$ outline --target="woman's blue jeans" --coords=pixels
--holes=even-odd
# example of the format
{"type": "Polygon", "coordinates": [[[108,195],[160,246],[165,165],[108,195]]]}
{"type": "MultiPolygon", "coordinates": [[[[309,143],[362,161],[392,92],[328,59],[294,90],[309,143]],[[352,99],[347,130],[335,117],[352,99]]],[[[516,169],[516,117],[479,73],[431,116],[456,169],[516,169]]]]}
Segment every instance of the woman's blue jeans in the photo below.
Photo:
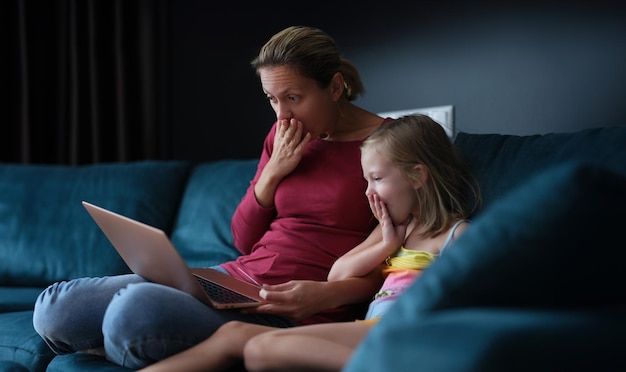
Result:
{"type": "Polygon", "coordinates": [[[56,354],[66,354],[89,349],[104,348],[107,360],[122,366],[137,369],[189,348],[207,338],[221,325],[230,320],[237,320],[279,327],[290,327],[296,325],[294,321],[281,317],[268,315],[242,314],[237,310],[215,310],[182,291],[150,282],[134,274],[95,278],[83,278],[55,283],[41,293],[35,304],[33,323],[35,329],[56,354]]]}

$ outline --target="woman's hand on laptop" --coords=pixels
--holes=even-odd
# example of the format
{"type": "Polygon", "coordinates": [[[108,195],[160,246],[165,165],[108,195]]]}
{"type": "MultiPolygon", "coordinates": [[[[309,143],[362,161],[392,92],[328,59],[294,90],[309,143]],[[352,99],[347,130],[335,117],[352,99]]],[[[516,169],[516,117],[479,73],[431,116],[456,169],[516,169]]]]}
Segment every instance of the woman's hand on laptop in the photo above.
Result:
{"type": "Polygon", "coordinates": [[[305,280],[293,280],[288,282],[276,285],[269,285],[265,284],[260,291],[260,296],[267,302],[256,307],[243,309],[242,312],[249,313],[264,313],[285,316],[297,321],[317,313],[330,307],[329,283],[305,280]]]}
{"type": "Polygon", "coordinates": [[[321,311],[352,303],[369,302],[382,283],[382,276],[377,272],[364,277],[350,278],[330,282],[326,281],[322,282],[306,280],[295,280],[276,285],[263,285],[259,295],[267,302],[256,307],[241,310],[247,313],[265,313],[285,316],[298,321],[313,315],[321,311]]]}

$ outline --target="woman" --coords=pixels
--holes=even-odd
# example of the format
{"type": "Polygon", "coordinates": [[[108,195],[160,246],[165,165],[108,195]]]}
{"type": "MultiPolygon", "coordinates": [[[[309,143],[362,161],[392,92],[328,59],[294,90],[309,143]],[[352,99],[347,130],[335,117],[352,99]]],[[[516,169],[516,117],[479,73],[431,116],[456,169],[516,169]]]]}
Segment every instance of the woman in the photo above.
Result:
{"type": "Polygon", "coordinates": [[[242,254],[237,260],[213,267],[241,279],[264,284],[263,295],[267,302],[252,310],[215,310],[177,290],[146,281],[134,274],[99,278],[81,278],[51,285],[37,299],[33,320],[35,329],[55,352],[61,354],[85,351],[100,353],[114,363],[131,368],[140,368],[186,349],[206,339],[223,324],[231,320],[281,327],[354,319],[361,309],[359,305],[367,300],[381,284],[380,274],[331,282],[324,282],[333,262],[364,239],[376,225],[363,194],[366,184],[361,175],[359,146],[366,137],[383,123],[384,119],[351,103],[364,91],[357,69],[349,61],[342,59],[332,38],[319,29],[295,26],[277,33],[263,46],[252,64],[259,76],[264,92],[276,114],[277,119],[266,137],[257,172],[232,219],[233,241],[242,254]]]}

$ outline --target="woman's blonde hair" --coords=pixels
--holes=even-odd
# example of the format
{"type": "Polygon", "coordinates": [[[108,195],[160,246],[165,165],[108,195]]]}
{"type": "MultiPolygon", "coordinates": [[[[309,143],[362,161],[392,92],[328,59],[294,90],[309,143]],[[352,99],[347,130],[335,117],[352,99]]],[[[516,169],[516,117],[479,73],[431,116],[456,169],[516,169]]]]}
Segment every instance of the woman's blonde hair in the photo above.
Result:
{"type": "Polygon", "coordinates": [[[470,213],[478,207],[481,198],[478,183],[471,175],[463,159],[443,128],[428,116],[422,115],[408,115],[382,125],[365,140],[360,148],[376,151],[400,170],[409,182],[422,185],[416,191],[419,207],[419,215],[415,216],[422,224],[421,234],[427,237],[446,232],[455,220],[468,218],[470,213]],[[429,175],[425,184],[415,168],[420,163],[428,169],[429,175]]]}
{"type": "Polygon", "coordinates": [[[335,73],[339,72],[343,75],[345,83],[344,97],[351,101],[364,94],[364,88],[358,71],[354,64],[346,59],[342,58],[334,41],[329,35],[317,28],[302,26],[291,26],[273,35],[260,50],[259,55],[250,62],[258,74],[260,68],[269,67],[286,66],[301,74],[318,82],[321,88],[327,88],[335,73]]]}

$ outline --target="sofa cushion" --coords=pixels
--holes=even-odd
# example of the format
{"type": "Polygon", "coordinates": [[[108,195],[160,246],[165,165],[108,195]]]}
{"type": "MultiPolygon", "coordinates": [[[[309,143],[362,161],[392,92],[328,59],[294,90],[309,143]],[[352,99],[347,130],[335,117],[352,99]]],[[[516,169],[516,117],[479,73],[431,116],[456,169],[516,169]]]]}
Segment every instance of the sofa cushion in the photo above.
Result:
{"type": "MultiPolygon", "coordinates": [[[[396,303],[385,318],[372,330],[355,355],[354,366],[349,371],[365,371],[370,363],[381,363],[392,355],[405,357],[415,351],[415,340],[426,342],[434,333],[420,333],[422,325],[440,312],[455,309],[481,308],[504,309],[583,309],[622,306],[626,303],[626,288],[622,285],[626,264],[626,253],[619,244],[626,206],[626,178],[602,167],[578,162],[567,163],[545,170],[488,207],[475,219],[470,227],[420,278],[396,303]]],[[[597,342],[592,339],[581,339],[577,342],[597,342]]],[[[486,345],[471,345],[475,348],[486,345]]]]}
{"type": "Polygon", "coordinates": [[[518,136],[514,135],[458,133],[454,142],[469,163],[480,184],[484,208],[515,187],[520,185],[540,171],[570,160],[579,160],[601,165],[626,176],[626,126],[616,126],[612,127],[594,128],[571,133],[553,133],[541,135],[518,136]]]}
{"type": "Polygon", "coordinates": [[[457,240],[448,253],[432,265],[432,275],[423,275],[419,282],[419,307],[428,311],[452,307],[479,306],[559,307],[625,303],[626,287],[619,285],[626,270],[626,251],[615,243],[620,241],[626,207],[626,177],[598,166],[575,162],[570,162],[544,171],[494,204],[475,219],[471,227],[457,240]]]}
{"type": "Polygon", "coordinates": [[[56,356],[50,363],[45,371],[48,372],[84,372],[88,371],[111,372],[129,372],[135,370],[123,367],[108,361],[103,357],[90,354],[80,353],[75,353],[73,354],[69,354],[56,356]]]}
{"type": "Polygon", "coordinates": [[[0,371],[15,372],[29,372],[30,370],[23,366],[17,363],[9,361],[1,361],[0,359],[0,371]]]}
{"type": "Polygon", "coordinates": [[[142,161],[131,163],[101,164],[77,167],[45,165],[0,165],[0,285],[44,286],[58,280],[87,276],[98,276],[128,272],[127,267],[83,207],[80,201],[85,200],[162,229],[167,232],[171,231],[189,171],[189,165],[181,162],[142,161]]]}
{"type": "MultiPolygon", "coordinates": [[[[0,360],[6,361],[7,365],[13,364],[24,368],[29,371],[44,371],[49,362],[53,359],[55,355],[35,331],[32,324],[32,311],[23,311],[19,312],[0,313],[0,360]]],[[[13,369],[0,369],[3,371],[13,371],[13,369]]]]}
{"type": "Polygon", "coordinates": [[[172,235],[172,241],[188,264],[193,267],[205,267],[221,263],[236,258],[239,254],[233,244],[233,239],[230,224],[233,213],[248,187],[256,171],[258,159],[250,160],[225,160],[196,165],[191,174],[182,200],[180,209],[172,235]]]}
{"type": "Polygon", "coordinates": [[[32,310],[37,297],[43,290],[45,288],[39,287],[24,287],[4,286],[0,286],[0,313],[5,312],[13,311],[32,310]]]}
{"type": "Polygon", "coordinates": [[[372,347],[373,336],[366,339],[368,345],[358,349],[343,372],[378,372],[382,371],[405,372],[421,371],[430,372],[504,372],[605,371],[626,371],[626,359],[622,357],[624,344],[626,340],[626,323],[622,320],[626,306],[605,309],[547,309],[469,308],[449,310],[432,313],[416,322],[404,323],[401,328],[388,327],[376,329],[376,339],[385,340],[376,344],[381,349],[372,347]]]}

